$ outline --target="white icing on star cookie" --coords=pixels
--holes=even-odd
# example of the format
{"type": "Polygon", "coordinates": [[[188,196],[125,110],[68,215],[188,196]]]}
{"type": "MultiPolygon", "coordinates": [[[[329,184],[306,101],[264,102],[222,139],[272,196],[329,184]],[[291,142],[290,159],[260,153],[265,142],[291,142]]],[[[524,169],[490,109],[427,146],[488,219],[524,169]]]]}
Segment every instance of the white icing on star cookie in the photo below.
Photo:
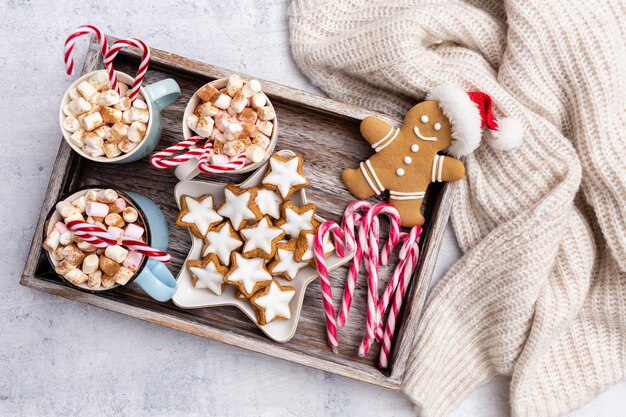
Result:
{"type": "Polygon", "coordinates": [[[296,156],[285,158],[275,154],[269,159],[269,169],[262,181],[268,188],[277,190],[284,199],[288,199],[298,190],[307,187],[310,183],[309,179],[305,176],[302,170],[302,166],[303,160],[301,156],[296,156]]]}
{"type": "Polygon", "coordinates": [[[229,272],[225,277],[225,282],[232,285],[236,285],[242,293],[249,297],[258,289],[259,284],[272,279],[271,275],[267,270],[265,264],[265,260],[261,258],[245,258],[241,253],[234,253],[233,258],[233,264],[229,272]]]}
{"type": "Polygon", "coordinates": [[[254,200],[256,196],[256,189],[243,189],[232,184],[228,184],[225,189],[225,199],[219,207],[217,211],[220,215],[230,219],[235,230],[240,230],[249,221],[258,220],[261,216],[254,200]]]}
{"type": "MultiPolygon", "coordinates": [[[[300,234],[298,244],[300,247],[300,256],[295,258],[301,261],[306,261],[313,265],[314,261],[314,255],[313,250],[315,233],[308,232],[304,232],[300,234]]],[[[330,239],[330,234],[328,234],[324,237],[323,244],[323,248],[324,252],[327,256],[334,251],[334,245],[330,239]]]]}
{"type": "Polygon", "coordinates": [[[207,260],[205,265],[203,267],[201,262],[197,261],[189,261],[188,266],[192,274],[196,279],[194,287],[197,288],[205,288],[210,290],[217,295],[221,295],[223,290],[224,282],[224,276],[227,271],[228,270],[220,265],[219,264],[216,257],[212,256],[207,260]]]}
{"type": "Polygon", "coordinates": [[[268,215],[274,219],[278,219],[281,217],[280,206],[283,200],[279,194],[272,190],[267,189],[263,188],[257,188],[257,197],[254,199],[260,211],[264,215],[268,215]]]}
{"type": "Polygon", "coordinates": [[[205,240],[205,245],[203,249],[202,256],[204,257],[211,253],[215,254],[224,265],[228,266],[230,265],[231,253],[243,245],[242,241],[232,227],[229,221],[227,221],[216,229],[207,233],[205,240]]]}
{"type": "Polygon", "coordinates": [[[272,281],[272,283],[265,289],[261,291],[259,295],[254,296],[251,301],[259,310],[259,322],[261,325],[266,324],[276,319],[291,319],[291,313],[289,304],[295,294],[295,289],[287,286],[280,286],[276,281],[272,281]]]}
{"type": "Polygon", "coordinates": [[[245,244],[242,253],[247,257],[252,257],[256,256],[268,259],[274,256],[276,248],[276,244],[284,235],[284,231],[277,227],[273,226],[271,222],[267,216],[264,216],[256,225],[244,228],[240,232],[245,241],[245,244]]]}
{"type": "Polygon", "coordinates": [[[281,227],[286,233],[288,235],[292,237],[298,237],[301,231],[312,230],[316,229],[318,223],[314,220],[315,216],[315,205],[311,204],[308,204],[302,207],[298,207],[290,203],[285,203],[283,207],[283,218],[276,223],[276,225],[281,227]]]}
{"type": "Polygon", "coordinates": [[[296,238],[291,241],[286,243],[279,243],[277,246],[276,258],[271,262],[268,268],[273,275],[278,276],[289,281],[293,280],[301,269],[309,265],[308,262],[300,262],[295,259],[296,238]]]}
{"type": "Polygon", "coordinates": [[[220,223],[224,219],[214,210],[213,203],[213,197],[210,195],[205,195],[197,198],[187,195],[182,195],[181,202],[182,209],[177,219],[177,225],[190,228],[193,234],[199,237],[204,237],[211,228],[220,223]]]}

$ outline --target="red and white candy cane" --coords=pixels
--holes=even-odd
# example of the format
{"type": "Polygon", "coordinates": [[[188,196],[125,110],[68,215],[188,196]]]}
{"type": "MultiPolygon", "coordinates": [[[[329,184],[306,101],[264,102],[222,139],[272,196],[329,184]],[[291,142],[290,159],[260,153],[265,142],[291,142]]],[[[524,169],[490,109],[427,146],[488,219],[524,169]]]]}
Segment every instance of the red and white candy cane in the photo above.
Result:
{"type": "Polygon", "coordinates": [[[104,248],[107,246],[117,244],[117,239],[102,228],[86,222],[78,220],[73,220],[67,223],[67,228],[80,238],[99,248],[104,248]]]}
{"type": "Polygon", "coordinates": [[[246,162],[246,154],[244,153],[240,154],[234,159],[225,164],[219,165],[208,165],[208,159],[211,153],[205,152],[199,159],[197,168],[203,173],[216,174],[232,171],[238,170],[245,166],[246,162]]]}
{"type": "Polygon", "coordinates": [[[326,221],[320,225],[315,234],[313,245],[313,251],[316,262],[322,294],[323,304],[325,311],[328,344],[332,348],[333,352],[337,352],[338,341],[337,334],[337,328],[333,303],[332,290],[330,283],[329,274],[326,265],[324,246],[324,241],[329,233],[333,233],[335,238],[335,242],[339,241],[343,241],[343,233],[339,225],[331,221],[326,221]]]}
{"type": "Polygon", "coordinates": [[[128,47],[136,47],[142,50],[142,59],[138,70],[135,75],[132,87],[127,94],[132,103],[139,93],[139,91],[143,80],[147,71],[150,61],[150,50],[144,42],[136,38],[127,38],[116,41],[109,49],[104,59],[104,62],[108,72],[111,85],[111,89],[115,90],[119,93],[120,91],[115,72],[112,65],[113,61],[121,49],[128,47]]]}
{"type": "Polygon", "coordinates": [[[384,333],[381,341],[382,345],[379,360],[379,367],[383,369],[388,367],[388,359],[390,354],[393,337],[396,325],[396,320],[401,308],[408,286],[416,268],[419,255],[419,239],[421,232],[421,227],[417,226],[411,230],[411,237],[405,241],[405,245],[403,249],[407,248],[407,253],[405,256],[406,263],[402,266],[399,275],[400,281],[394,295],[394,300],[388,316],[384,333]]]}
{"type": "Polygon", "coordinates": [[[194,136],[177,143],[161,151],[157,152],[151,156],[149,161],[151,166],[155,168],[163,169],[175,167],[193,158],[199,157],[205,154],[205,147],[200,147],[190,148],[206,138],[198,136],[194,136]],[[187,151],[177,156],[172,157],[172,155],[184,150],[188,149],[187,151]]]}
{"type": "MultiPolygon", "coordinates": [[[[95,34],[99,43],[103,59],[105,58],[108,52],[108,46],[106,38],[98,27],[91,25],[81,25],[66,38],[64,50],[64,58],[67,75],[74,75],[75,65],[73,54],[74,49],[77,39],[85,35],[95,34]]],[[[112,64],[104,62],[108,70],[112,70],[112,64]]]]}
{"type": "Polygon", "coordinates": [[[171,256],[167,253],[154,248],[141,241],[135,239],[129,238],[122,238],[122,245],[127,247],[128,249],[133,250],[139,252],[148,257],[161,262],[166,263],[170,262],[171,256]]]}

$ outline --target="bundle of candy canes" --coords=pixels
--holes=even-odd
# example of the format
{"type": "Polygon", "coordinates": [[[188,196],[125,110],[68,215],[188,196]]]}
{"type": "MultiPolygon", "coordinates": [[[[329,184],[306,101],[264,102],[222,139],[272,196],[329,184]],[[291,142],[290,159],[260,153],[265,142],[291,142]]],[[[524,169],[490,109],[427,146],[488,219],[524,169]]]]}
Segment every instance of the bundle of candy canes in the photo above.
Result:
{"type": "Polygon", "coordinates": [[[417,265],[421,227],[415,226],[408,232],[400,232],[400,218],[397,210],[387,203],[381,203],[374,205],[364,201],[355,201],[349,205],[344,214],[341,226],[331,221],[324,222],[318,229],[315,236],[313,249],[319,275],[326,318],[327,335],[329,345],[335,352],[338,346],[337,327],[344,327],[352,302],[356,283],[363,263],[368,286],[366,331],[358,352],[361,357],[367,355],[372,344],[375,340],[381,343],[379,368],[387,368],[397,318],[400,311],[406,290],[417,265]],[[323,247],[323,243],[329,233],[333,235],[337,255],[343,257],[349,252],[354,252],[354,257],[350,266],[339,314],[335,315],[331,286],[323,247]],[[383,294],[379,298],[378,281],[378,273],[380,265],[387,265],[393,249],[401,243],[399,261],[383,294]],[[388,217],[390,225],[388,240],[380,248],[380,226],[379,215],[388,217]],[[387,321],[383,324],[383,319],[389,307],[387,321]]]}
{"type": "Polygon", "coordinates": [[[68,75],[74,75],[75,64],[73,56],[74,47],[78,38],[87,35],[94,34],[99,42],[100,50],[109,79],[111,89],[116,90],[119,94],[120,90],[114,68],[113,62],[120,50],[126,47],[134,47],[139,48],[142,52],[142,59],[131,89],[127,93],[131,102],[135,100],[139,92],[150,62],[150,50],[144,42],[136,38],[129,38],[119,39],[109,47],[106,37],[98,27],[91,25],[82,25],[68,36],[65,42],[64,59],[66,67],[66,71],[68,75]]]}
{"type": "Polygon", "coordinates": [[[198,158],[197,167],[200,172],[211,174],[216,174],[241,169],[246,163],[246,154],[242,153],[232,160],[227,163],[221,164],[209,164],[209,160],[213,146],[213,141],[209,139],[198,136],[193,136],[152,155],[150,159],[150,165],[155,168],[162,169],[175,167],[194,158],[198,158]],[[171,156],[183,150],[188,149],[187,151],[178,155],[171,156]],[[200,143],[204,141],[204,146],[200,143]]]}
{"type": "Polygon", "coordinates": [[[87,222],[78,220],[72,220],[67,223],[67,228],[80,238],[98,248],[104,249],[108,246],[113,246],[121,244],[131,250],[136,251],[150,258],[166,263],[170,262],[171,256],[167,253],[154,248],[139,240],[128,237],[123,237],[120,241],[115,237],[102,228],[87,222]]]}

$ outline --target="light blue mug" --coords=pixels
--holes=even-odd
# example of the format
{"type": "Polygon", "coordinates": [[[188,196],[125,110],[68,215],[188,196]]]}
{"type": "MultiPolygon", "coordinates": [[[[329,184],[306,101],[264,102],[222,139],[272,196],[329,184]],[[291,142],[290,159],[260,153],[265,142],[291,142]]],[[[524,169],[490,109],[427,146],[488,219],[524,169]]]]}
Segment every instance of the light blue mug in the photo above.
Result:
{"type": "MultiPolygon", "coordinates": [[[[132,192],[125,192],[117,191],[120,196],[126,200],[128,206],[134,207],[139,212],[139,218],[145,227],[145,237],[147,244],[161,251],[167,251],[169,236],[167,222],[159,207],[150,199],[142,195],[132,192]]],[[[177,284],[175,277],[162,262],[145,257],[136,272],[126,285],[132,282],[136,283],[150,296],[156,300],[164,302],[170,300],[176,292],[177,284]]],[[[63,222],[62,216],[53,206],[44,229],[44,239],[58,221],[63,222]]],[[[86,283],[75,285],[60,275],[59,276],[72,286],[81,290],[96,293],[114,290],[122,286],[118,284],[110,288],[101,287],[97,289],[89,288],[86,283]]],[[[63,199],[71,203],[91,190],[101,190],[107,187],[91,186],[72,193],[63,199]]],[[[50,263],[54,266],[59,262],[47,252],[50,263]]]]}
{"type": "MultiPolygon", "coordinates": [[[[179,86],[175,80],[168,78],[149,85],[145,85],[140,88],[140,92],[144,99],[148,107],[150,113],[150,117],[144,138],[136,147],[129,152],[113,158],[105,157],[107,156],[94,157],[86,153],[78,146],[69,139],[72,133],[63,129],[63,121],[66,116],[64,112],[63,107],[71,101],[70,96],[70,91],[84,81],[88,80],[96,71],[81,76],[75,81],[66,92],[61,102],[61,106],[59,112],[59,119],[64,138],[74,151],[86,158],[94,161],[106,163],[126,163],[136,161],[152,153],[156,147],[160,139],[162,127],[161,116],[161,111],[163,110],[178,98],[181,92],[179,86]]],[[[116,70],[117,80],[131,86],[134,78],[122,72],[116,70]]]]}

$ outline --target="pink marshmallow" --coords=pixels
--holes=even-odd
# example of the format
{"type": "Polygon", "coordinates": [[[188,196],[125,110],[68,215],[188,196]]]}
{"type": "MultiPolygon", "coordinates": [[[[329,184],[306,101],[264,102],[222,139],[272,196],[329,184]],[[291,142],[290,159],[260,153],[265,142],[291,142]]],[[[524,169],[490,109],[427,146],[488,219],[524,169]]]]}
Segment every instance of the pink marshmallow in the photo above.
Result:
{"type": "Polygon", "coordinates": [[[127,256],[123,263],[123,265],[132,271],[135,272],[137,271],[143,259],[143,255],[139,252],[131,250],[127,256]]]}
{"type": "Polygon", "coordinates": [[[125,236],[130,238],[139,239],[143,236],[144,232],[144,228],[141,227],[133,223],[129,223],[126,227],[124,233],[125,236]]]}
{"type": "Polygon", "coordinates": [[[111,208],[113,212],[114,212],[118,213],[123,211],[127,206],[126,200],[120,197],[116,201],[111,204],[115,209],[111,208]]]}
{"type": "Polygon", "coordinates": [[[226,129],[232,122],[233,121],[231,117],[228,113],[220,114],[218,112],[218,116],[217,114],[214,119],[215,121],[215,125],[220,132],[224,132],[226,129]]]}
{"type": "Polygon", "coordinates": [[[123,238],[125,233],[123,229],[116,227],[112,226],[108,226],[107,232],[115,237],[119,244],[120,242],[121,244],[122,238],[123,238]]]}
{"type": "Polygon", "coordinates": [[[221,154],[212,154],[210,157],[210,165],[224,165],[229,163],[229,159],[227,155],[221,154]]]}
{"type": "Polygon", "coordinates": [[[65,223],[61,222],[57,222],[52,229],[60,233],[63,233],[68,231],[68,229],[65,223]]]}
{"type": "Polygon", "coordinates": [[[86,206],[86,215],[94,217],[106,217],[109,212],[109,208],[107,204],[96,202],[88,202],[86,206]]]}

